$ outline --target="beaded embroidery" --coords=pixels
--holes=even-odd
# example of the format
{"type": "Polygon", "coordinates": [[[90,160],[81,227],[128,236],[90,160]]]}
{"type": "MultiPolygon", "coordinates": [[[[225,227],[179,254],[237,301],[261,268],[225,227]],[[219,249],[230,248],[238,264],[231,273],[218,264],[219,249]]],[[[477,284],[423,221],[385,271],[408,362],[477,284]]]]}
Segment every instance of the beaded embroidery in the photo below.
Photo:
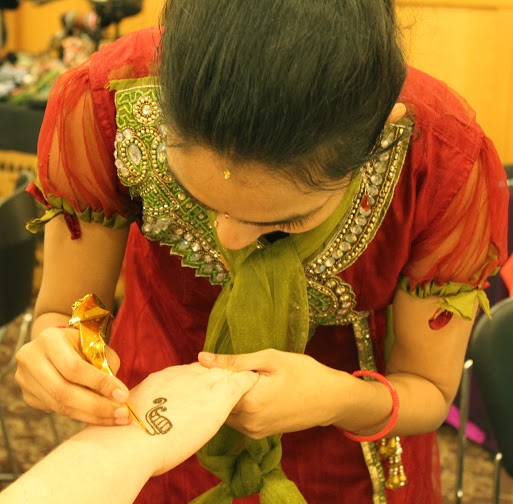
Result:
{"type": "MultiPolygon", "coordinates": [[[[170,174],[167,168],[165,129],[157,100],[157,85],[145,84],[118,90],[115,95],[118,129],[115,145],[115,162],[119,179],[130,191],[131,196],[142,199],[142,232],[149,239],[170,247],[170,253],[182,257],[182,265],[195,268],[197,276],[207,277],[212,284],[224,284],[230,277],[216,248],[213,232],[205,208],[183,191],[170,174]]],[[[366,317],[367,313],[355,312],[356,298],[351,286],[343,281],[338,275],[357,260],[375,235],[391,202],[408,147],[408,135],[402,134],[411,128],[409,120],[385,127],[381,141],[383,148],[396,141],[396,145],[375,161],[367,163],[363,168],[361,187],[346,217],[340,224],[326,248],[305,263],[305,273],[307,278],[311,325],[347,325],[366,317]]]]}
{"type": "Polygon", "coordinates": [[[129,188],[131,196],[141,198],[143,207],[142,214],[143,223],[141,229],[143,234],[149,239],[170,247],[170,253],[181,256],[183,265],[195,268],[197,276],[208,277],[212,284],[223,284],[229,276],[218,253],[206,210],[195,201],[178,186],[167,170],[167,161],[165,137],[166,133],[156,98],[156,86],[140,86],[116,93],[117,124],[118,128],[115,144],[115,163],[120,181],[129,188]]]}
{"type": "Polygon", "coordinates": [[[319,325],[343,325],[353,323],[367,316],[367,313],[355,311],[356,299],[350,285],[342,281],[338,275],[350,266],[360,257],[376,234],[392,200],[394,189],[398,181],[407,151],[409,136],[403,139],[403,133],[406,128],[410,129],[410,124],[400,123],[386,128],[381,143],[382,147],[387,147],[393,142],[397,142],[395,147],[375,161],[367,163],[363,168],[363,180],[358,194],[354,200],[346,218],[340,225],[327,247],[315,257],[309,259],[305,269],[307,278],[311,320],[319,325]]]}

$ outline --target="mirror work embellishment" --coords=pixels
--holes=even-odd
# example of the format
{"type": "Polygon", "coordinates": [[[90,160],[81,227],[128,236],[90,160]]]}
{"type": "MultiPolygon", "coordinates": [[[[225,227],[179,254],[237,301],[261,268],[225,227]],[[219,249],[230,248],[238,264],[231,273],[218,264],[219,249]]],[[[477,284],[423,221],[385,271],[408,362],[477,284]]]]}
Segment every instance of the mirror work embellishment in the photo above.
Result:
{"type": "Polygon", "coordinates": [[[382,148],[389,147],[393,142],[395,146],[375,160],[367,163],[362,168],[362,181],[360,189],[351,206],[345,220],[343,220],[325,249],[309,260],[305,268],[307,279],[311,321],[318,325],[344,325],[353,323],[366,317],[367,313],[355,312],[356,298],[351,286],[342,280],[339,274],[355,263],[375,236],[391,203],[406,155],[411,134],[411,125],[409,121],[403,121],[389,126],[384,130],[380,142],[382,148]]]}
{"type": "MultiPolygon", "coordinates": [[[[181,188],[168,171],[166,151],[166,130],[157,100],[158,86],[148,78],[132,81],[114,81],[109,84],[117,91],[115,95],[117,130],[115,145],[115,163],[120,181],[129,188],[131,196],[142,200],[142,232],[149,239],[170,247],[170,253],[181,257],[183,266],[195,268],[196,276],[207,277],[212,284],[223,285],[230,277],[217,249],[207,210],[181,188]]],[[[363,165],[361,187],[349,210],[325,248],[304,264],[307,279],[311,325],[347,325],[368,316],[355,311],[356,298],[351,286],[343,281],[340,274],[358,259],[376,234],[389,206],[404,163],[411,132],[411,120],[403,120],[385,128],[379,141],[382,148],[395,144],[379,158],[363,165]]]]}
{"type": "Polygon", "coordinates": [[[125,91],[117,91],[116,96],[117,124],[118,128],[115,144],[115,162],[119,179],[129,190],[132,197],[141,199],[143,207],[141,231],[149,239],[170,247],[170,253],[182,257],[182,265],[195,268],[197,276],[207,277],[212,284],[224,284],[228,276],[228,272],[224,266],[218,253],[206,209],[200,205],[177,184],[167,169],[166,142],[166,132],[157,102],[155,85],[133,87],[125,91]]]}

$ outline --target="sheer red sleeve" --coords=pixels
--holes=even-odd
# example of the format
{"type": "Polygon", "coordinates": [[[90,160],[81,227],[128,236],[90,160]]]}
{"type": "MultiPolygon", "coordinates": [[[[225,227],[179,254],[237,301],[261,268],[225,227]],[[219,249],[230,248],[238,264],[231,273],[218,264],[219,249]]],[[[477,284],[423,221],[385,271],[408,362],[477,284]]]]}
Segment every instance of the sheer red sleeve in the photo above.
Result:
{"type": "MultiPolygon", "coordinates": [[[[97,222],[112,227],[119,227],[127,225],[137,217],[138,205],[130,199],[128,192],[119,182],[114,163],[114,143],[101,127],[97,119],[96,108],[90,86],[89,61],[82,65],[67,72],[59,78],[52,91],[46,111],[40,134],[38,146],[38,181],[29,191],[50,208],[46,218],[41,219],[40,225],[60,212],[85,220],[97,222]]],[[[112,117],[113,124],[116,117],[112,117]]]]}
{"type": "Polygon", "coordinates": [[[440,166],[432,186],[436,188],[432,193],[432,197],[420,199],[425,207],[419,210],[419,220],[423,220],[422,231],[413,240],[409,262],[402,273],[409,279],[411,291],[417,288],[424,289],[430,284],[438,286],[449,283],[460,283],[475,287],[482,287],[486,280],[506,258],[507,250],[507,208],[509,196],[504,169],[490,140],[483,135],[476,149],[478,155],[476,161],[452,160],[450,165],[440,166]],[[456,175],[449,175],[452,171],[456,175]]]}

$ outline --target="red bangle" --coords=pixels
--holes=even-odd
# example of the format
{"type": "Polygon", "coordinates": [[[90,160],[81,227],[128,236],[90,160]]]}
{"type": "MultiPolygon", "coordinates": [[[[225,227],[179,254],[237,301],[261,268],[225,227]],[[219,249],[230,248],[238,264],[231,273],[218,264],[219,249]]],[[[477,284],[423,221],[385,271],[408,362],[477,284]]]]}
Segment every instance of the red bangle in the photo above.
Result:
{"type": "Polygon", "coordinates": [[[352,375],[356,377],[371,377],[385,385],[388,389],[392,397],[393,403],[391,415],[390,419],[386,426],[382,430],[375,434],[366,436],[360,436],[343,430],[342,432],[344,436],[351,440],[362,443],[363,442],[374,442],[384,437],[391,432],[398,419],[399,405],[399,400],[397,392],[391,382],[382,375],[374,371],[368,370],[357,370],[352,375]]]}

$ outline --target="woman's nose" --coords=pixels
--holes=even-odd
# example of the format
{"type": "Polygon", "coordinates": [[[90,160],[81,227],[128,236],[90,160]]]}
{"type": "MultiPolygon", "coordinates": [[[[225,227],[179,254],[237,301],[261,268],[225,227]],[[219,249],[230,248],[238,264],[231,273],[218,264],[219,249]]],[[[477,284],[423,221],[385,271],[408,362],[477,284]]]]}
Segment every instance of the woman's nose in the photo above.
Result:
{"type": "Polygon", "coordinates": [[[218,238],[222,245],[227,248],[233,250],[239,250],[255,242],[264,232],[261,227],[242,223],[235,220],[225,215],[219,214],[215,222],[218,238]]]}

